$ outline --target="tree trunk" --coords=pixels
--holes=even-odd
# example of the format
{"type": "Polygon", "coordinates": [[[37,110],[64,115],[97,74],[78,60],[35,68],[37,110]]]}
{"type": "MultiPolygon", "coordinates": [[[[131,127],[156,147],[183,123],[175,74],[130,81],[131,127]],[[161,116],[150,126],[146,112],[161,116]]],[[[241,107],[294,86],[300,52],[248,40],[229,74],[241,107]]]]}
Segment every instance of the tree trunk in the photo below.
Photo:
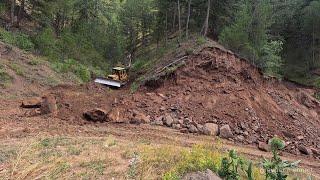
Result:
{"type": "Polygon", "coordinates": [[[166,15],[165,28],[165,46],[167,46],[168,40],[168,13],[166,10],[166,15]]]}
{"type": "Polygon", "coordinates": [[[176,10],[177,10],[174,2],[174,6],[173,19],[172,30],[175,31],[176,15],[177,13],[176,10]]]}
{"type": "Polygon", "coordinates": [[[23,15],[25,11],[25,0],[21,0],[21,2],[18,14],[17,23],[18,28],[20,26],[20,22],[23,17],[23,15]]]}
{"type": "Polygon", "coordinates": [[[202,30],[201,34],[204,36],[206,36],[208,32],[209,25],[209,21],[210,13],[211,0],[208,0],[207,13],[206,17],[202,30]]]}
{"type": "Polygon", "coordinates": [[[193,0],[189,0],[188,5],[188,14],[186,26],[186,38],[188,38],[189,34],[188,29],[189,31],[189,26],[191,11],[191,1],[193,0]]]}
{"type": "Polygon", "coordinates": [[[179,39],[181,36],[181,13],[180,4],[180,0],[178,0],[177,4],[178,8],[178,19],[179,33],[179,39]]]}
{"type": "Polygon", "coordinates": [[[11,26],[13,26],[15,21],[15,8],[16,0],[11,0],[11,7],[10,14],[11,12],[10,17],[11,15],[10,19],[11,17],[11,26]]]}

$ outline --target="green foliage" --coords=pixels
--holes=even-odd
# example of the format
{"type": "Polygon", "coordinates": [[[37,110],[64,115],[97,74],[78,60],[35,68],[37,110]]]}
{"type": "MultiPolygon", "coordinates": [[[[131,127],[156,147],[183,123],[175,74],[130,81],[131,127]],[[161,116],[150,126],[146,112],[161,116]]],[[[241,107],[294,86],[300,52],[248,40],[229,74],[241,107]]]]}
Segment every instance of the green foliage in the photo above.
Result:
{"type": "Polygon", "coordinates": [[[3,11],[4,13],[7,8],[5,3],[1,2],[0,3],[0,15],[2,15],[3,11]]]}
{"type": "Polygon", "coordinates": [[[242,158],[238,156],[235,150],[230,150],[229,152],[229,156],[222,159],[221,164],[221,166],[218,172],[219,176],[224,178],[228,180],[236,180],[241,178],[240,170],[242,170],[243,173],[247,175],[247,179],[251,180],[253,179],[252,162],[248,163],[242,158]]]}
{"type": "Polygon", "coordinates": [[[198,45],[202,45],[206,43],[207,41],[205,37],[201,36],[200,35],[197,39],[197,41],[196,41],[198,45]]]}
{"type": "Polygon", "coordinates": [[[9,44],[16,46],[24,50],[30,51],[34,49],[34,45],[29,36],[25,34],[21,33],[13,33],[5,30],[1,28],[0,29],[0,41],[2,41],[9,44]]]}
{"type": "Polygon", "coordinates": [[[293,162],[293,163],[286,161],[281,160],[281,159],[279,156],[279,150],[282,150],[285,146],[284,141],[280,139],[275,137],[269,142],[269,144],[271,147],[273,155],[272,159],[268,160],[269,159],[264,159],[262,163],[262,165],[265,171],[265,178],[268,180],[283,180],[287,179],[288,175],[286,174],[285,173],[285,169],[290,168],[295,168],[298,164],[300,161],[293,162]]]}
{"type": "Polygon", "coordinates": [[[88,82],[91,78],[91,73],[90,69],[86,66],[72,59],[69,59],[63,62],[57,62],[53,63],[53,67],[57,72],[66,73],[70,72],[73,73],[79,77],[82,81],[83,82],[88,82]]]}
{"type": "Polygon", "coordinates": [[[271,41],[267,43],[263,46],[261,60],[263,65],[262,66],[264,70],[264,72],[268,75],[274,76],[280,78],[281,78],[282,74],[282,69],[283,61],[281,57],[283,42],[278,40],[279,41],[271,41]]]}
{"type": "Polygon", "coordinates": [[[2,65],[0,65],[0,85],[2,85],[2,86],[12,81],[12,77],[5,71],[2,65]]]}
{"type": "Polygon", "coordinates": [[[58,60],[59,56],[59,51],[56,46],[56,38],[55,38],[53,30],[50,28],[46,28],[38,34],[34,39],[34,44],[35,42],[36,47],[43,55],[47,56],[50,60],[55,61],[53,60],[58,60]]]}
{"type": "Polygon", "coordinates": [[[24,70],[22,68],[19,64],[14,63],[9,65],[12,70],[18,75],[20,76],[24,76],[25,74],[24,70]]]}
{"type": "Polygon", "coordinates": [[[176,179],[187,173],[192,172],[200,171],[204,171],[208,169],[213,170],[211,171],[216,172],[218,168],[218,162],[220,161],[220,157],[216,154],[211,151],[200,146],[194,146],[191,151],[183,151],[181,155],[180,159],[176,164],[173,170],[170,171],[164,174],[163,178],[166,179],[176,179]]]}
{"type": "Polygon", "coordinates": [[[220,42],[225,45],[229,48],[239,53],[249,59],[255,64],[262,68],[265,72],[267,74],[281,78],[282,57],[281,57],[283,42],[279,40],[271,40],[268,30],[274,22],[273,23],[271,4],[266,1],[260,1],[253,6],[250,0],[242,0],[238,6],[239,7],[233,24],[224,28],[219,37],[220,42]]]}

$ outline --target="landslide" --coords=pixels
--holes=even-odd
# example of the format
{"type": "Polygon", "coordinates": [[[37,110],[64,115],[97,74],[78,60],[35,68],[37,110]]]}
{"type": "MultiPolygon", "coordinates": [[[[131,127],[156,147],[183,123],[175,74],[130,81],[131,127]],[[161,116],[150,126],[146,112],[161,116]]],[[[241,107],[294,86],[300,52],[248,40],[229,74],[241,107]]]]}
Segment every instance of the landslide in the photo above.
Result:
{"type": "Polygon", "coordinates": [[[257,144],[260,142],[268,142],[269,139],[275,136],[279,136],[285,140],[287,145],[286,150],[291,153],[299,154],[299,147],[313,148],[319,150],[320,148],[320,105],[319,101],[312,97],[314,89],[301,88],[294,84],[263,76],[260,70],[243,59],[219,46],[203,48],[198,54],[187,56],[182,62],[176,63],[164,69],[168,73],[159,73],[159,76],[154,76],[146,81],[145,85],[137,92],[132,95],[127,96],[117,108],[121,107],[125,111],[119,114],[124,114],[132,109],[137,109],[142,112],[151,117],[152,121],[169,113],[174,119],[181,120],[191,120],[196,125],[202,125],[209,122],[218,124],[220,127],[226,124],[230,126],[233,134],[231,140],[237,143],[250,144],[257,144]]]}
{"type": "MultiPolygon", "coordinates": [[[[320,150],[320,102],[311,96],[316,92],[311,88],[306,88],[270,77],[264,76],[258,68],[252,65],[248,61],[225,49],[213,41],[210,46],[205,45],[190,54],[177,50],[161,59],[143,76],[144,84],[134,93],[130,92],[129,85],[123,89],[115,90],[91,83],[80,86],[57,86],[42,93],[54,95],[57,101],[58,111],[56,117],[72,124],[84,125],[93,123],[86,120],[83,114],[97,108],[101,109],[107,113],[105,123],[146,123],[162,125],[177,129],[185,133],[190,132],[193,126],[192,133],[201,134],[201,126],[207,123],[214,123],[221,127],[229,124],[232,134],[230,140],[240,144],[246,144],[257,145],[261,142],[267,143],[270,138],[277,136],[285,140],[286,144],[286,151],[295,154],[301,154],[301,147],[315,152],[320,150]],[[171,125],[165,124],[167,117],[173,121],[171,125]],[[181,126],[172,126],[177,122],[181,126]],[[160,118],[164,123],[158,123],[160,118]]],[[[319,159],[319,154],[314,156],[319,159]]]]}

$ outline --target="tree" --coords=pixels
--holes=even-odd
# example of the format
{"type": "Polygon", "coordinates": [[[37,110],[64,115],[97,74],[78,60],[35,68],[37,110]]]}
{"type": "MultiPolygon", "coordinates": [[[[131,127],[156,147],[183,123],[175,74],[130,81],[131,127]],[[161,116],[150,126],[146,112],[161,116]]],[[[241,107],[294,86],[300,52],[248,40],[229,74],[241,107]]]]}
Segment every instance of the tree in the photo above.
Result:
{"type": "Polygon", "coordinates": [[[211,4],[211,0],[207,0],[207,11],[206,16],[202,30],[201,34],[204,36],[206,36],[208,32],[209,26],[210,10],[211,4]]]}
{"type": "Polygon", "coordinates": [[[303,28],[304,32],[311,38],[311,61],[309,66],[310,68],[311,69],[315,67],[320,66],[320,16],[320,1],[318,0],[314,0],[316,1],[309,2],[311,3],[302,10],[303,14],[303,20],[302,18],[303,28]]]}
{"type": "Polygon", "coordinates": [[[191,12],[191,4],[192,0],[188,0],[188,13],[187,17],[186,30],[186,38],[190,37],[189,36],[189,27],[191,12]]]}

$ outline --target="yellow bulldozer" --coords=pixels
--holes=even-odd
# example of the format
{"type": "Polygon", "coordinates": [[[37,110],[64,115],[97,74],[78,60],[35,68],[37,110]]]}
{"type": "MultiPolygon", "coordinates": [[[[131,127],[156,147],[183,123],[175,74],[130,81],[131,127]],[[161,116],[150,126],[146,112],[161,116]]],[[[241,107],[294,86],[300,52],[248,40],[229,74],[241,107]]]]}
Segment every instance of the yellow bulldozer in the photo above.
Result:
{"type": "Polygon", "coordinates": [[[107,78],[101,77],[96,78],[95,81],[97,83],[113,87],[115,87],[119,88],[125,85],[127,82],[129,78],[128,74],[128,70],[127,68],[119,67],[114,67],[112,70],[112,74],[107,76],[107,78]]]}

